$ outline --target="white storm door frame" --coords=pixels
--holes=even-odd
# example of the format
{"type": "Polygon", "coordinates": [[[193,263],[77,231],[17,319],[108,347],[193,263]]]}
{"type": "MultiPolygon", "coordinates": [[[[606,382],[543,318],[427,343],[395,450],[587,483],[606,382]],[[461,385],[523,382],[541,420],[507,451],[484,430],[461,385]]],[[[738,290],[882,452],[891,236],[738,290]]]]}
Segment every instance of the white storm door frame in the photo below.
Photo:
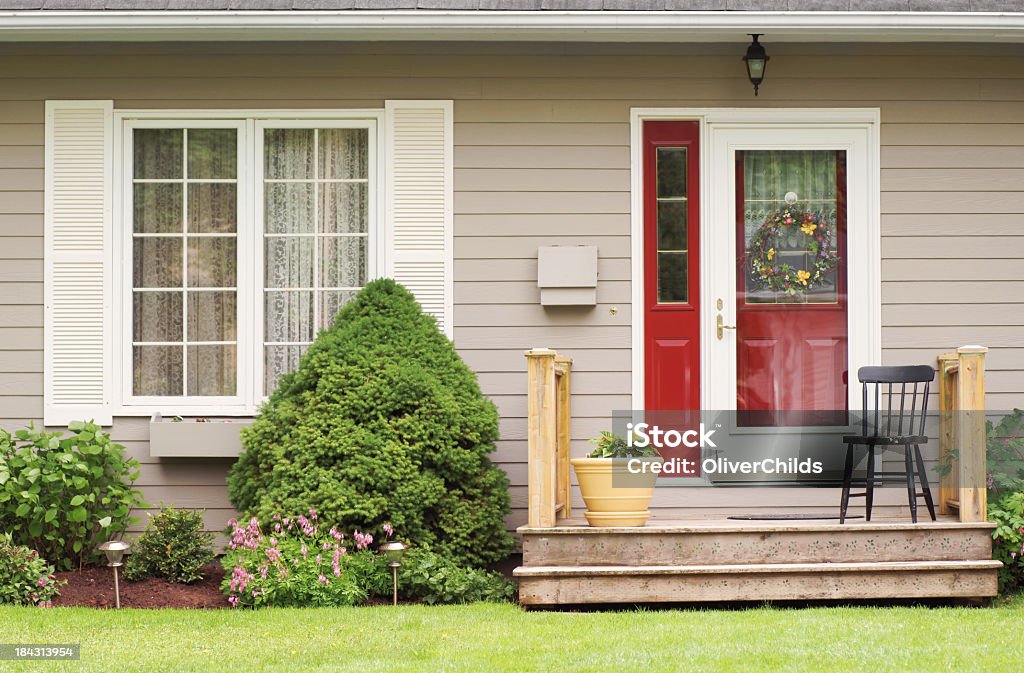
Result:
{"type": "Polygon", "coordinates": [[[737,372],[737,338],[735,330],[727,330],[722,341],[716,337],[717,299],[723,299],[722,318],[727,325],[736,325],[736,188],[735,163],[737,150],[840,150],[846,152],[847,196],[848,377],[848,404],[850,409],[860,409],[860,398],[854,376],[859,367],[881,362],[881,289],[877,121],[802,121],[795,123],[732,121],[714,122],[707,119],[708,125],[704,180],[706,188],[702,218],[702,257],[705,276],[702,280],[702,305],[707,308],[702,325],[703,361],[703,406],[708,409],[732,410],[736,408],[737,372]]]}
{"type": "MultiPolygon", "coordinates": [[[[880,110],[876,108],[664,108],[632,108],[631,113],[631,167],[632,409],[644,409],[644,325],[643,294],[645,278],[643,254],[644,231],[642,137],[645,120],[695,120],[700,122],[701,276],[701,396],[703,409],[731,410],[736,408],[736,339],[732,333],[719,343],[715,327],[717,297],[723,298],[725,324],[735,324],[735,149],[795,149],[821,147],[847,150],[848,256],[848,287],[849,369],[852,377],[860,366],[881,363],[880,146],[880,110]]],[[[855,384],[849,386],[849,409],[861,408],[855,384]]]]}

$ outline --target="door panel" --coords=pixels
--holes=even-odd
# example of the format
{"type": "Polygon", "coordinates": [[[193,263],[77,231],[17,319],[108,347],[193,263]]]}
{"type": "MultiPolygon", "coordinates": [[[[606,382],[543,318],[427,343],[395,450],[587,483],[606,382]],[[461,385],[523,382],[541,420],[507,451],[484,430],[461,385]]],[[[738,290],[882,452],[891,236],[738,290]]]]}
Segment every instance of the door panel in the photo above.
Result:
{"type": "Polygon", "coordinates": [[[777,407],[780,399],[777,386],[778,380],[772,373],[781,365],[778,340],[773,338],[740,338],[738,346],[738,365],[740,370],[747,373],[741,394],[744,398],[737,409],[772,409],[777,407]]]}
{"type": "Polygon", "coordinates": [[[699,161],[699,123],[694,121],[647,121],[643,125],[644,203],[644,259],[645,409],[650,410],[700,409],[700,286],[698,177],[699,161]]]}
{"type": "MultiPolygon", "coordinates": [[[[694,382],[690,378],[696,374],[692,365],[696,358],[696,343],[690,339],[653,339],[649,360],[652,364],[651,372],[653,389],[662,392],[663,398],[662,404],[670,404],[673,396],[692,389],[694,382]]],[[[686,398],[681,396],[676,398],[679,404],[686,404],[686,398]]],[[[666,405],[657,408],[670,409],[666,405]]]]}
{"type": "Polygon", "coordinates": [[[840,378],[845,369],[846,347],[839,339],[830,338],[828,339],[805,339],[803,347],[805,358],[804,399],[812,400],[812,409],[846,409],[844,381],[840,378]]]}

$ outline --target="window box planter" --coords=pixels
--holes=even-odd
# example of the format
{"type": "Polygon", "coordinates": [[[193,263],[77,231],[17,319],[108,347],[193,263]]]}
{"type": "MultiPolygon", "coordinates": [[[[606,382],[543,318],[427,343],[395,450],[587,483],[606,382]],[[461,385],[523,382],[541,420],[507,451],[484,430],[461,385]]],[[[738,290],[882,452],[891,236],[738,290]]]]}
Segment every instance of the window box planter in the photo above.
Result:
{"type": "Polygon", "coordinates": [[[154,457],[208,457],[215,458],[239,456],[241,451],[240,430],[253,423],[253,419],[234,419],[227,421],[198,422],[189,419],[175,423],[169,420],[150,421],[150,454],[154,457]]]}

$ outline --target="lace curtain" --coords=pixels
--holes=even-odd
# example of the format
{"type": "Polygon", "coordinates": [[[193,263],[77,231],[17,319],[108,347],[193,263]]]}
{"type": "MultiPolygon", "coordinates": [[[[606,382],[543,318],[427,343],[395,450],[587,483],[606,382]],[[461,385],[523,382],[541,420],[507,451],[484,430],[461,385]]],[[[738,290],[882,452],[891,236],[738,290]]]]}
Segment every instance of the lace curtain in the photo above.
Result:
{"type": "Polygon", "coordinates": [[[364,129],[288,129],[267,129],[264,138],[264,237],[265,244],[264,354],[265,360],[264,393],[270,393],[281,375],[296,368],[300,358],[319,330],[329,326],[340,308],[365,284],[367,275],[368,199],[368,132],[364,129]]]}
{"type": "Polygon", "coordinates": [[[236,394],[237,294],[237,132],[233,129],[135,129],[133,155],[133,390],[139,396],[230,396],[236,394]]]}
{"type": "MultiPolygon", "coordinates": [[[[838,202],[837,163],[844,154],[840,151],[824,150],[749,150],[741,152],[744,187],[743,211],[745,240],[743,249],[748,249],[750,240],[772,212],[789,207],[784,198],[789,191],[797,195],[793,208],[811,212],[832,228],[834,244],[838,244],[836,228],[838,202]]],[[[795,298],[766,290],[759,290],[749,260],[745,261],[748,285],[746,303],[763,303],[792,302],[795,298]]],[[[784,241],[779,251],[780,258],[800,267],[809,265],[802,238],[795,237],[788,247],[784,241]]],[[[836,291],[833,280],[833,285],[815,289],[798,298],[803,303],[835,303],[836,291]]]]}
{"type": "MultiPolygon", "coordinates": [[[[135,129],[133,146],[133,372],[136,396],[234,396],[237,390],[238,178],[236,129],[177,129],[135,129]]],[[[264,354],[264,392],[270,393],[281,375],[294,369],[319,330],[330,325],[339,309],[365,284],[368,272],[369,186],[369,135],[366,129],[279,128],[265,130],[263,161],[264,282],[262,290],[264,325],[243,327],[261,331],[264,354]]]]}

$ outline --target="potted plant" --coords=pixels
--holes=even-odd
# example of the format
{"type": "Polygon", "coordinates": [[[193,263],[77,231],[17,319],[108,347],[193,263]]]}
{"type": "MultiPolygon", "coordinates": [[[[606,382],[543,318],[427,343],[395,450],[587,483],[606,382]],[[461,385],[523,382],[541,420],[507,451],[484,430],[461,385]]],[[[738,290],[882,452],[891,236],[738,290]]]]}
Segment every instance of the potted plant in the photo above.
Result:
{"type": "Polygon", "coordinates": [[[604,430],[599,436],[591,440],[595,447],[586,457],[571,459],[587,509],[585,515],[590,525],[597,527],[620,526],[644,526],[649,516],[648,506],[653,494],[658,472],[654,464],[660,464],[662,460],[653,447],[633,447],[623,438],[604,430]]]}

